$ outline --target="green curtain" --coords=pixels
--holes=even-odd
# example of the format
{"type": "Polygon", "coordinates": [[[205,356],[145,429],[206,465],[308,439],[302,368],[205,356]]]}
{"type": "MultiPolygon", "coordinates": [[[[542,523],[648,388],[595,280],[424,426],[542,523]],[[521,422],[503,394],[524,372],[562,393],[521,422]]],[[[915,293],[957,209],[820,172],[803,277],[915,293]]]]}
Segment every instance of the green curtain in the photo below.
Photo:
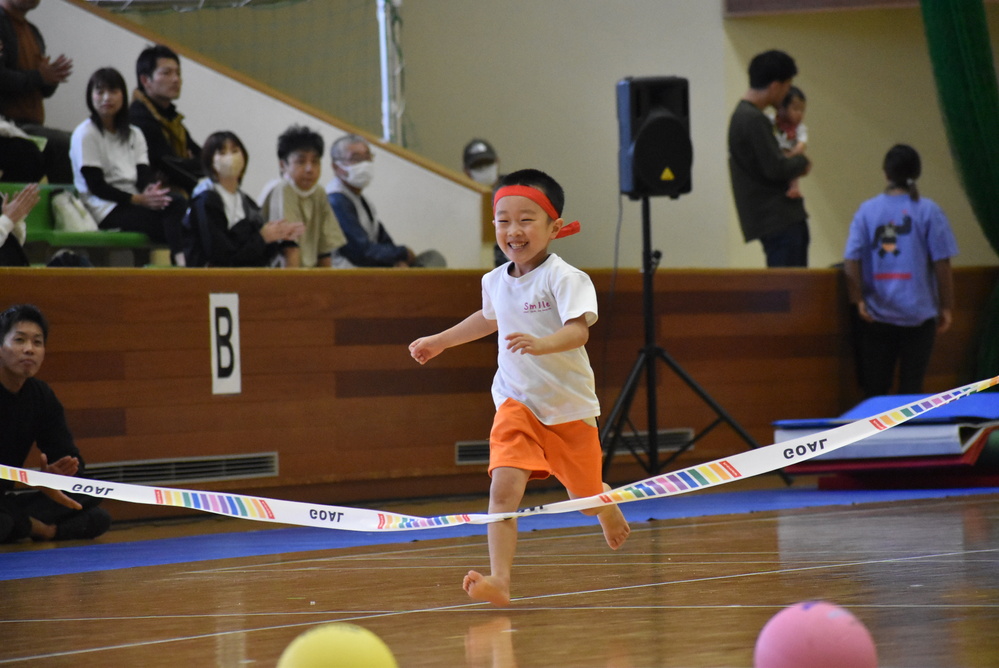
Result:
{"type": "MultiPolygon", "coordinates": [[[[921,0],[922,13],[941,110],[955,163],[969,201],[984,234],[999,255],[999,92],[983,0],[921,0]]],[[[999,285],[996,285],[988,305],[979,346],[977,378],[999,375],[999,285]]]]}

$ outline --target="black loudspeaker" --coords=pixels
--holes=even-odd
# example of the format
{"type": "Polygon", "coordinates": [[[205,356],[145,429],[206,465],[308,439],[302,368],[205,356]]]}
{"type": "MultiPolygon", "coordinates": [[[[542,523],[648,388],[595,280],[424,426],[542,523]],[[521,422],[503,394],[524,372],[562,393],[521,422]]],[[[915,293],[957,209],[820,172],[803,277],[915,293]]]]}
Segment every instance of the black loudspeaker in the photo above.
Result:
{"type": "Polygon", "coordinates": [[[620,139],[619,157],[620,192],[634,199],[651,196],[668,196],[674,198],[691,191],[691,170],[693,154],[689,128],[689,91],[687,79],[679,77],[629,78],[618,81],[616,89],[620,139]]]}

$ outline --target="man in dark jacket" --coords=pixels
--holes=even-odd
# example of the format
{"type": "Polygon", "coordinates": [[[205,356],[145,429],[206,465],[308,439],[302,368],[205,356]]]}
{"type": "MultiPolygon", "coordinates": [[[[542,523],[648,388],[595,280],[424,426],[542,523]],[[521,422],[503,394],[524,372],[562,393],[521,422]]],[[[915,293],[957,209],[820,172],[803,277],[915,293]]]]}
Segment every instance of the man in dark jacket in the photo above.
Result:
{"type": "Polygon", "coordinates": [[[43,154],[46,173],[50,183],[73,183],[73,176],[69,154],[70,132],[45,126],[44,99],[51,97],[59,85],[68,79],[72,71],[72,60],[61,54],[54,61],[46,54],[45,43],[38,28],[26,19],[27,13],[37,7],[41,0],[0,0],[0,114],[17,124],[26,134],[44,137],[47,141],[43,154]]]}
{"type": "Polygon", "coordinates": [[[164,45],[154,45],[143,50],[136,62],[138,87],[133,93],[133,101],[129,108],[129,121],[143,132],[147,143],[149,163],[157,174],[157,180],[184,192],[188,197],[203,173],[200,161],[201,148],[194,140],[183,123],[184,116],[179,113],[174,103],[180,96],[182,82],[179,57],[174,51],[164,45]]]}

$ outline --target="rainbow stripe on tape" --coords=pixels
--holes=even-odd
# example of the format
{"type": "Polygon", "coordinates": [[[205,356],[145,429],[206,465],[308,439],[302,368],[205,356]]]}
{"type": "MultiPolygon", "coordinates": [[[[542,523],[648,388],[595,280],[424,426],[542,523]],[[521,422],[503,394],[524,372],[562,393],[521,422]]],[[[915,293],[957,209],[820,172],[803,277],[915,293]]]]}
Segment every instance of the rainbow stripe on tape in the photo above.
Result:
{"type": "Polygon", "coordinates": [[[929,398],[889,412],[872,419],[872,423],[878,430],[884,430],[908,419],[949,401],[954,399],[948,399],[949,393],[942,395],[929,398]]]}
{"type": "Polygon", "coordinates": [[[482,524],[531,515],[563,513],[686,493],[781,469],[856,442],[897,425],[934,408],[999,384],[997,376],[920,400],[882,413],[803,438],[789,440],[677,471],[662,474],[593,496],[526,508],[511,513],[467,514],[422,517],[396,514],[373,510],[323,505],[213,492],[154,487],[77,478],[0,465],[0,478],[36,487],[42,487],[135,503],[179,507],[259,521],[356,531],[407,531],[472,524],[482,524]]]}
{"type": "Polygon", "coordinates": [[[250,497],[244,497],[207,492],[201,492],[164,489],[155,489],[156,505],[164,505],[189,508],[219,514],[258,520],[274,520],[275,516],[266,499],[250,497]]]}

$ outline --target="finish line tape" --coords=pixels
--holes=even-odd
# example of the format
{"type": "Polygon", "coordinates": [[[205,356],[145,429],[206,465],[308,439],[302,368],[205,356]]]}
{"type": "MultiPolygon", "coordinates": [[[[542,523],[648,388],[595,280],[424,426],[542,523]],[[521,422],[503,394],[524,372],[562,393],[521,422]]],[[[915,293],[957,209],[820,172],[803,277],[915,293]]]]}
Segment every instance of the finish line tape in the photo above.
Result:
{"type": "Polygon", "coordinates": [[[777,470],[843,447],[907,421],[937,407],[999,384],[997,376],[907,404],[883,413],[802,438],[785,441],[673,472],[658,475],[598,495],[527,508],[508,513],[447,515],[430,517],[403,515],[374,510],[306,503],[241,495],[110,482],[66,476],[0,465],[0,478],[33,487],[41,487],[134,503],[177,507],[252,520],[354,531],[397,531],[426,529],[465,524],[484,524],[523,516],[564,513],[696,491],[777,470]]]}

